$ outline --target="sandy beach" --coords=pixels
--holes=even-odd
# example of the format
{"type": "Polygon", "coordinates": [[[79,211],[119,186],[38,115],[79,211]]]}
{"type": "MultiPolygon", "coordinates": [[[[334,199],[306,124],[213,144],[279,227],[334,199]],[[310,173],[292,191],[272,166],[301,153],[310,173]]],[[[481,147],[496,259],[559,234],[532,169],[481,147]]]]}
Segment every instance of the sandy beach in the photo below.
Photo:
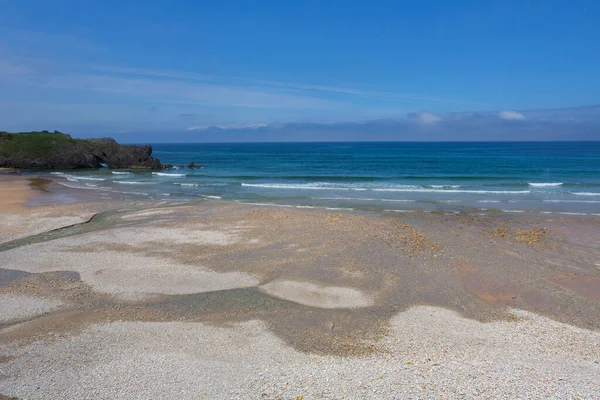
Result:
{"type": "Polygon", "coordinates": [[[600,399],[600,218],[531,214],[458,214],[414,213],[398,215],[342,212],[331,210],[266,207],[214,201],[143,203],[124,203],[108,198],[98,201],[90,197],[66,204],[58,188],[15,174],[1,174],[0,185],[0,395],[19,398],[142,399],[154,398],[207,399],[515,398],[600,399]]]}

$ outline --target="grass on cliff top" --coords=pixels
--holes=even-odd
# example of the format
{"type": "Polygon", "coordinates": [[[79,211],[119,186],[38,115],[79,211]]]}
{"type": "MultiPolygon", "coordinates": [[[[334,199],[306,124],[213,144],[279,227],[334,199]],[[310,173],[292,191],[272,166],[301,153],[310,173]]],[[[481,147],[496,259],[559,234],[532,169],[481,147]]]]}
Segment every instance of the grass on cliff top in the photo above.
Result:
{"type": "Polygon", "coordinates": [[[69,135],[56,131],[52,132],[44,131],[40,132],[28,132],[16,133],[0,132],[0,155],[17,158],[44,158],[50,156],[66,146],[84,142],[82,140],[74,139],[69,135]]]}

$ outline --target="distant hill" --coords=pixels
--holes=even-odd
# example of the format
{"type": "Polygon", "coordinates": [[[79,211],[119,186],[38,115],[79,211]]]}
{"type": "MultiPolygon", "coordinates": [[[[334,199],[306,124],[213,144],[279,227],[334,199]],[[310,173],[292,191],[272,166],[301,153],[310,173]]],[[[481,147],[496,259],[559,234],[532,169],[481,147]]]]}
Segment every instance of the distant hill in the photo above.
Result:
{"type": "Polygon", "coordinates": [[[0,132],[0,167],[24,169],[59,169],[98,168],[105,164],[110,168],[119,169],[131,168],[150,169],[160,169],[164,167],[159,160],[152,157],[152,147],[148,145],[143,146],[133,145],[121,145],[111,138],[87,139],[74,139],[70,135],[59,132],[39,131],[41,132],[26,132],[16,133],[0,132]]]}

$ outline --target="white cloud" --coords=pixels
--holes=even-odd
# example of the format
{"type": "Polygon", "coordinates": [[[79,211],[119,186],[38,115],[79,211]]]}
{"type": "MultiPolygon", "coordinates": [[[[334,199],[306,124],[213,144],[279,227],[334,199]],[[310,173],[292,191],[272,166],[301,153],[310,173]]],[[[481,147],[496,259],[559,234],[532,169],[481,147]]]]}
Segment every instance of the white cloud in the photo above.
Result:
{"type": "Polygon", "coordinates": [[[517,111],[513,111],[507,110],[508,111],[503,111],[498,114],[500,118],[507,120],[525,120],[525,116],[517,111]]]}
{"type": "Polygon", "coordinates": [[[192,131],[205,129],[209,126],[207,125],[192,125],[185,130],[190,131],[192,131]]]}
{"type": "Polygon", "coordinates": [[[469,103],[474,103],[472,101],[451,97],[434,96],[411,93],[385,92],[364,90],[352,88],[290,82],[275,81],[236,77],[215,76],[188,72],[161,70],[138,68],[118,67],[106,65],[95,65],[92,69],[113,73],[124,74],[140,77],[158,77],[201,82],[205,84],[212,84],[216,82],[229,82],[230,85],[250,87],[258,87],[264,89],[278,89],[292,91],[315,92],[313,93],[323,92],[385,100],[392,101],[404,99],[446,102],[469,103]]]}
{"type": "Polygon", "coordinates": [[[203,130],[209,128],[232,129],[256,129],[268,126],[268,124],[262,123],[255,123],[251,124],[195,124],[190,126],[185,130],[190,131],[203,130]]]}
{"type": "Polygon", "coordinates": [[[419,112],[409,115],[410,119],[411,118],[422,124],[427,125],[431,125],[436,123],[440,121],[441,117],[433,113],[427,112],[419,112]]]}

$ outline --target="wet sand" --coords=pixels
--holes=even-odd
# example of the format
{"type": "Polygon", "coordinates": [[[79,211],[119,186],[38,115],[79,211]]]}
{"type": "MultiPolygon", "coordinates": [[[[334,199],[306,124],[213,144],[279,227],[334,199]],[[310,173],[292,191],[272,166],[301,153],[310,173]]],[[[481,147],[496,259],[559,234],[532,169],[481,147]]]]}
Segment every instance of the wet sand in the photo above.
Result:
{"type": "Polygon", "coordinates": [[[0,213],[4,214],[9,213],[13,213],[22,211],[27,200],[34,195],[34,189],[30,187],[28,180],[16,175],[10,174],[8,170],[0,171],[1,186],[0,184],[0,213]]]}
{"type": "MultiPolygon", "coordinates": [[[[600,397],[597,385],[600,372],[600,220],[563,216],[550,219],[541,215],[452,215],[417,213],[403,216],[345,213],[323,210],[283,209],[204,201],[193,203],[127,207],[110,203],[51,206],[80,214],[84,223],[57,230],[23,235],[0,244],[0,322],[1,394],[26,398],[50,398],[66,394],[71,398],[138,398],[161,397],[196,398],[431,398],[600,397]],[[91,211],[97,217],[86,220],[91,211]]],[[[28,224],[22,209],[15,208],[13,225],[28,224]]]]}

